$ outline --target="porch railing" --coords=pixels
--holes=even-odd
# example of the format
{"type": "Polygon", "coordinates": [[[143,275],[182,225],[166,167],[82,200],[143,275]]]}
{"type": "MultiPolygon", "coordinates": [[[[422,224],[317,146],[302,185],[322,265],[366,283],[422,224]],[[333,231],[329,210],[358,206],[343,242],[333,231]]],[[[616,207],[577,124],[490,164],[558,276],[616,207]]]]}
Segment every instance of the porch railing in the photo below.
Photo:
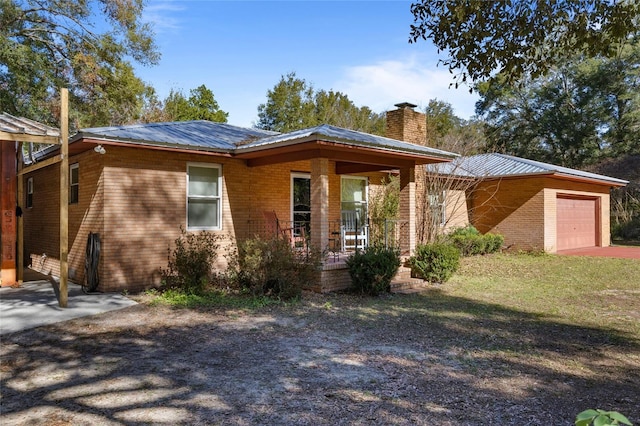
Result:
{"type": "MultiPolygon", "coordinates": [[[[399,249],[401,254],[408,254],[408,247],[409,245],[407,229],[409,225],[408,221],[404,220],[397,220],[388,219],[379,221],[368,220],[368,245],[381,245],[387,248],[392,248],[399,249]]],[[[322,251],[329,255],[348,252],[343,248],[342,233],[342,225],[341,220],[333,220],[329,222],[329,239],[322,251]]],[[[280,237],[277,232],[277,228],[270,224],[266,224],[264,220],[253,220],[249,222],[249,229],[248,237],[253,237],[258,236],[262,238],[267,238],[280,237]]],[[[311,231],[309,222],[296,221],[279,221],[278,222],[280,229],[296,229],[305,228],[307,246],[309,246],[311,231]]]]}

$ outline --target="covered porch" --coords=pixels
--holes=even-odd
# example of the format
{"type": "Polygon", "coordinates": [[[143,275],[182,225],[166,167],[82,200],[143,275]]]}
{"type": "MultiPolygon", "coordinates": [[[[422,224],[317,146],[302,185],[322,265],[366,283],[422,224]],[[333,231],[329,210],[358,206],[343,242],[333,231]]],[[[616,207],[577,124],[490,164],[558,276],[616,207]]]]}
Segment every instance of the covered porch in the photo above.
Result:
{"type": "Polygon", "coordinates": [[[272,138],[257,149],[238,149],[237,158],[244,159],[252,175],[265,177],[264,185],[268,185],[274,168],[287,170],[290,176],[288,188],[279,188],[270,192],[277,195],[257,204],[251,216],[247,237],[257,234],[267,235],[274,232],[286,232],[295,248],[321,254],[322,268],[318,291],[331,291],[348,287],[350,283],[345,261],[356,250],[371,244],[381,244],[398,249],[403,257],[412,256],[416,242],[416,167],[423,164],[449,161],[453,155],[442,151],[348,130],[322,126],[314,131],[306,130],[272,138]],[[390,172],[400,177],[400,198],[397,218],[380,221],[371,221],[368,212],[369,195],[390,172]],[[355,233],[348,234],[348,216],[355,217],[355,233]]]}

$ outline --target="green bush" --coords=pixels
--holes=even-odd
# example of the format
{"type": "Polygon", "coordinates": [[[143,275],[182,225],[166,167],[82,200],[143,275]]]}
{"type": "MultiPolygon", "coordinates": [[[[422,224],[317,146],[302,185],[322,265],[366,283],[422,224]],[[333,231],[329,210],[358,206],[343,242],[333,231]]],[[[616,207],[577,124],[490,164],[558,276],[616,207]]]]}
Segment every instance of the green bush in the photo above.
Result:
{"type": "Polygon", "coordinates": [[[162,279],[166,287],[181,289],[187,293],[198,294],[202,293],[212,277],[212,265],[217,257],[219,237],[211,233],[204,231],[196,233],[187,232],[181,227],[181,235],[174,241],[175,249],[168,248],[168,268],[161,270],[162,279]]]}
{"type": "Polygon", "coordinates": [[[432,282],[442,283],[447,281],[458,270],[460,263],[460,252],[458,248],[451,244],[445,243],[431,243],[433,244],[418,245],[415,251],[415,255],[409,259],[413,276],[432,282]]]}
{"type": "Polygon", "coordinates": [[[575,421],[575,426],[611,426],[623,424],[625,425],[632,426],[632,423],[623,415],[615,411],[607,411],[599,409],[595,410],[589,409],[578,414],[575,421]]]}
{"type": "Polygon", "coordinates": [[[633,218],[626,222],[621,223],[613,224],[612,229],[612,238],[617,240],[632,241],[640,241],[640,216],[633,218]]]}
{"type": "Polygon", "coordinates": [[[381,292],[386,292],[390,291],[390,284],[391,280],[398,270],[400,266],[400,261],[399,252],[394,249],[384,247],[380,245],[371,245],[360,251],[358,251],[348,258],[346,262],[352,282],[352,286],[356,291],[373,296],[377,295],[381,292]]]}
{"type": "Polygon", "coordinates": [[[474,227],[470,225],[463,228],[459,228],[453,231],[448,237],[449,241],[458,248],[463,256],[481,255],[493,253],[500,250],[504,242],[504,237],[497,234],[487,234],[483,235],[474,227]]]}
{"type": "Polygon", "coordinates": [[[488,254],[497,252],[501,250],[504,244],[504,237],[499,234],[485,234],[484,236],[487,241],[487,249],[486,253],[488,254]]]}
{"type": "Polygon", "coordinates": [[[300,297],[303,287],[312,285],[317,278],[317,259],[307,253],[294,250],[289,243],[281,239],[263,239],[256,237],[239,243],[236,251],[229,254],[229,261],[228,282],[256,296],[266,296],[283,300],[288,300],[300,297]]]}

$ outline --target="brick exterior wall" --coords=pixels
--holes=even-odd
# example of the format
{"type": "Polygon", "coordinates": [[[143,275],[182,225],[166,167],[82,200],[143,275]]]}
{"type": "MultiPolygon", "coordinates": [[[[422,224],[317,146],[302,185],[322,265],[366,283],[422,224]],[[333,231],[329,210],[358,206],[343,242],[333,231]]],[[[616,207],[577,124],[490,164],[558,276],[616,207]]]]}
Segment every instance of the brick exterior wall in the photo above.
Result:
{"type": "MultiPolygon", "coordinates": [[[[91,150],[70,158],[70,165],[78,163],[79,179],[79,202],[69,206],[69,250],[70,282],[83,283],[86,242],[89,231],[99,233],[101,237],[101,254],[99,266],[100,291],[138,291],[159,285],[161,268],[166,268],[169,247],[180,234],[180,226],[186,227],[186,204],[187,164],[192,163],[220,164],[222,168],[222,229],[214,232],[222,238],[216,267],[225,269],[227,248],[238,239],[250,237],[263,225],[263,210],[275,210],[281,221],[291,220],[291,173],[311,174],[311,161],[302,161],[250,168],[242,161],[225,157],[181,153],[126,147],[106,146],[106,154],[100,155],[91,150]]],[[[59,276],[59,165],[52,165],[24,176],[34,178],[33,207],[24,211],[25,258],[30,260],[35,269],[59,276]]],[[[340,202],[341,176],[335,174],[335,160],[327,162],[329,192],[328,217],[331,223],[340,222],[340,202]]],[[[345,287],[345,275],[332,271],[321,275],[323,283],[314,287],[321,291],[345,287]]],[[[371,189],[380,183],[383,173],[368,173],[371,189]]]]}
{"type": "Polygon", "coordinates": [[[513,249],[532,250],[542,250],[552,253],[556,252],[556,201],[559,194],[598,198],[600,203],[599,222],[600,226],[598,246],[606,246],[610,245],[609,190],[608,186],[569,181],[564,179],[545,177],[523,177],[501,180],[488,180],[480,183],[474,192],[472,198],[472,224],[482,233],[490,232],[499,233],[505,236],[505,244],[513,249]]]}

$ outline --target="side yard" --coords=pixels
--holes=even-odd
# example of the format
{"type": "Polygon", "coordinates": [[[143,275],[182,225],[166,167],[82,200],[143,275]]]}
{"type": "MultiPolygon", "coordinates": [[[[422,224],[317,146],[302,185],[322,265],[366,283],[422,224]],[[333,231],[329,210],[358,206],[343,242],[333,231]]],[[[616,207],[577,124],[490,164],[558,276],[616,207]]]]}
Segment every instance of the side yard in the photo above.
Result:
{"type": "Polygon", "coordinates": [[[139,424],[250,424],[369,425],[374,424],[439,425],[572,424],[577,413],[590,407],[620,411],[636,424],[640,419],[640,262],[629,259],[586,258],[544,255],[495,255],[463,259],[462,268],[449,282],[416,295],[386,295],[370,299],[346,294],[305,294],[300,302],[253,307],[248,303],[230,303],[204,308],[175,308],[146,296],[146,303],[123,310],[4,336],[0,350],[1,410],[4,425],[139,424]]]}

